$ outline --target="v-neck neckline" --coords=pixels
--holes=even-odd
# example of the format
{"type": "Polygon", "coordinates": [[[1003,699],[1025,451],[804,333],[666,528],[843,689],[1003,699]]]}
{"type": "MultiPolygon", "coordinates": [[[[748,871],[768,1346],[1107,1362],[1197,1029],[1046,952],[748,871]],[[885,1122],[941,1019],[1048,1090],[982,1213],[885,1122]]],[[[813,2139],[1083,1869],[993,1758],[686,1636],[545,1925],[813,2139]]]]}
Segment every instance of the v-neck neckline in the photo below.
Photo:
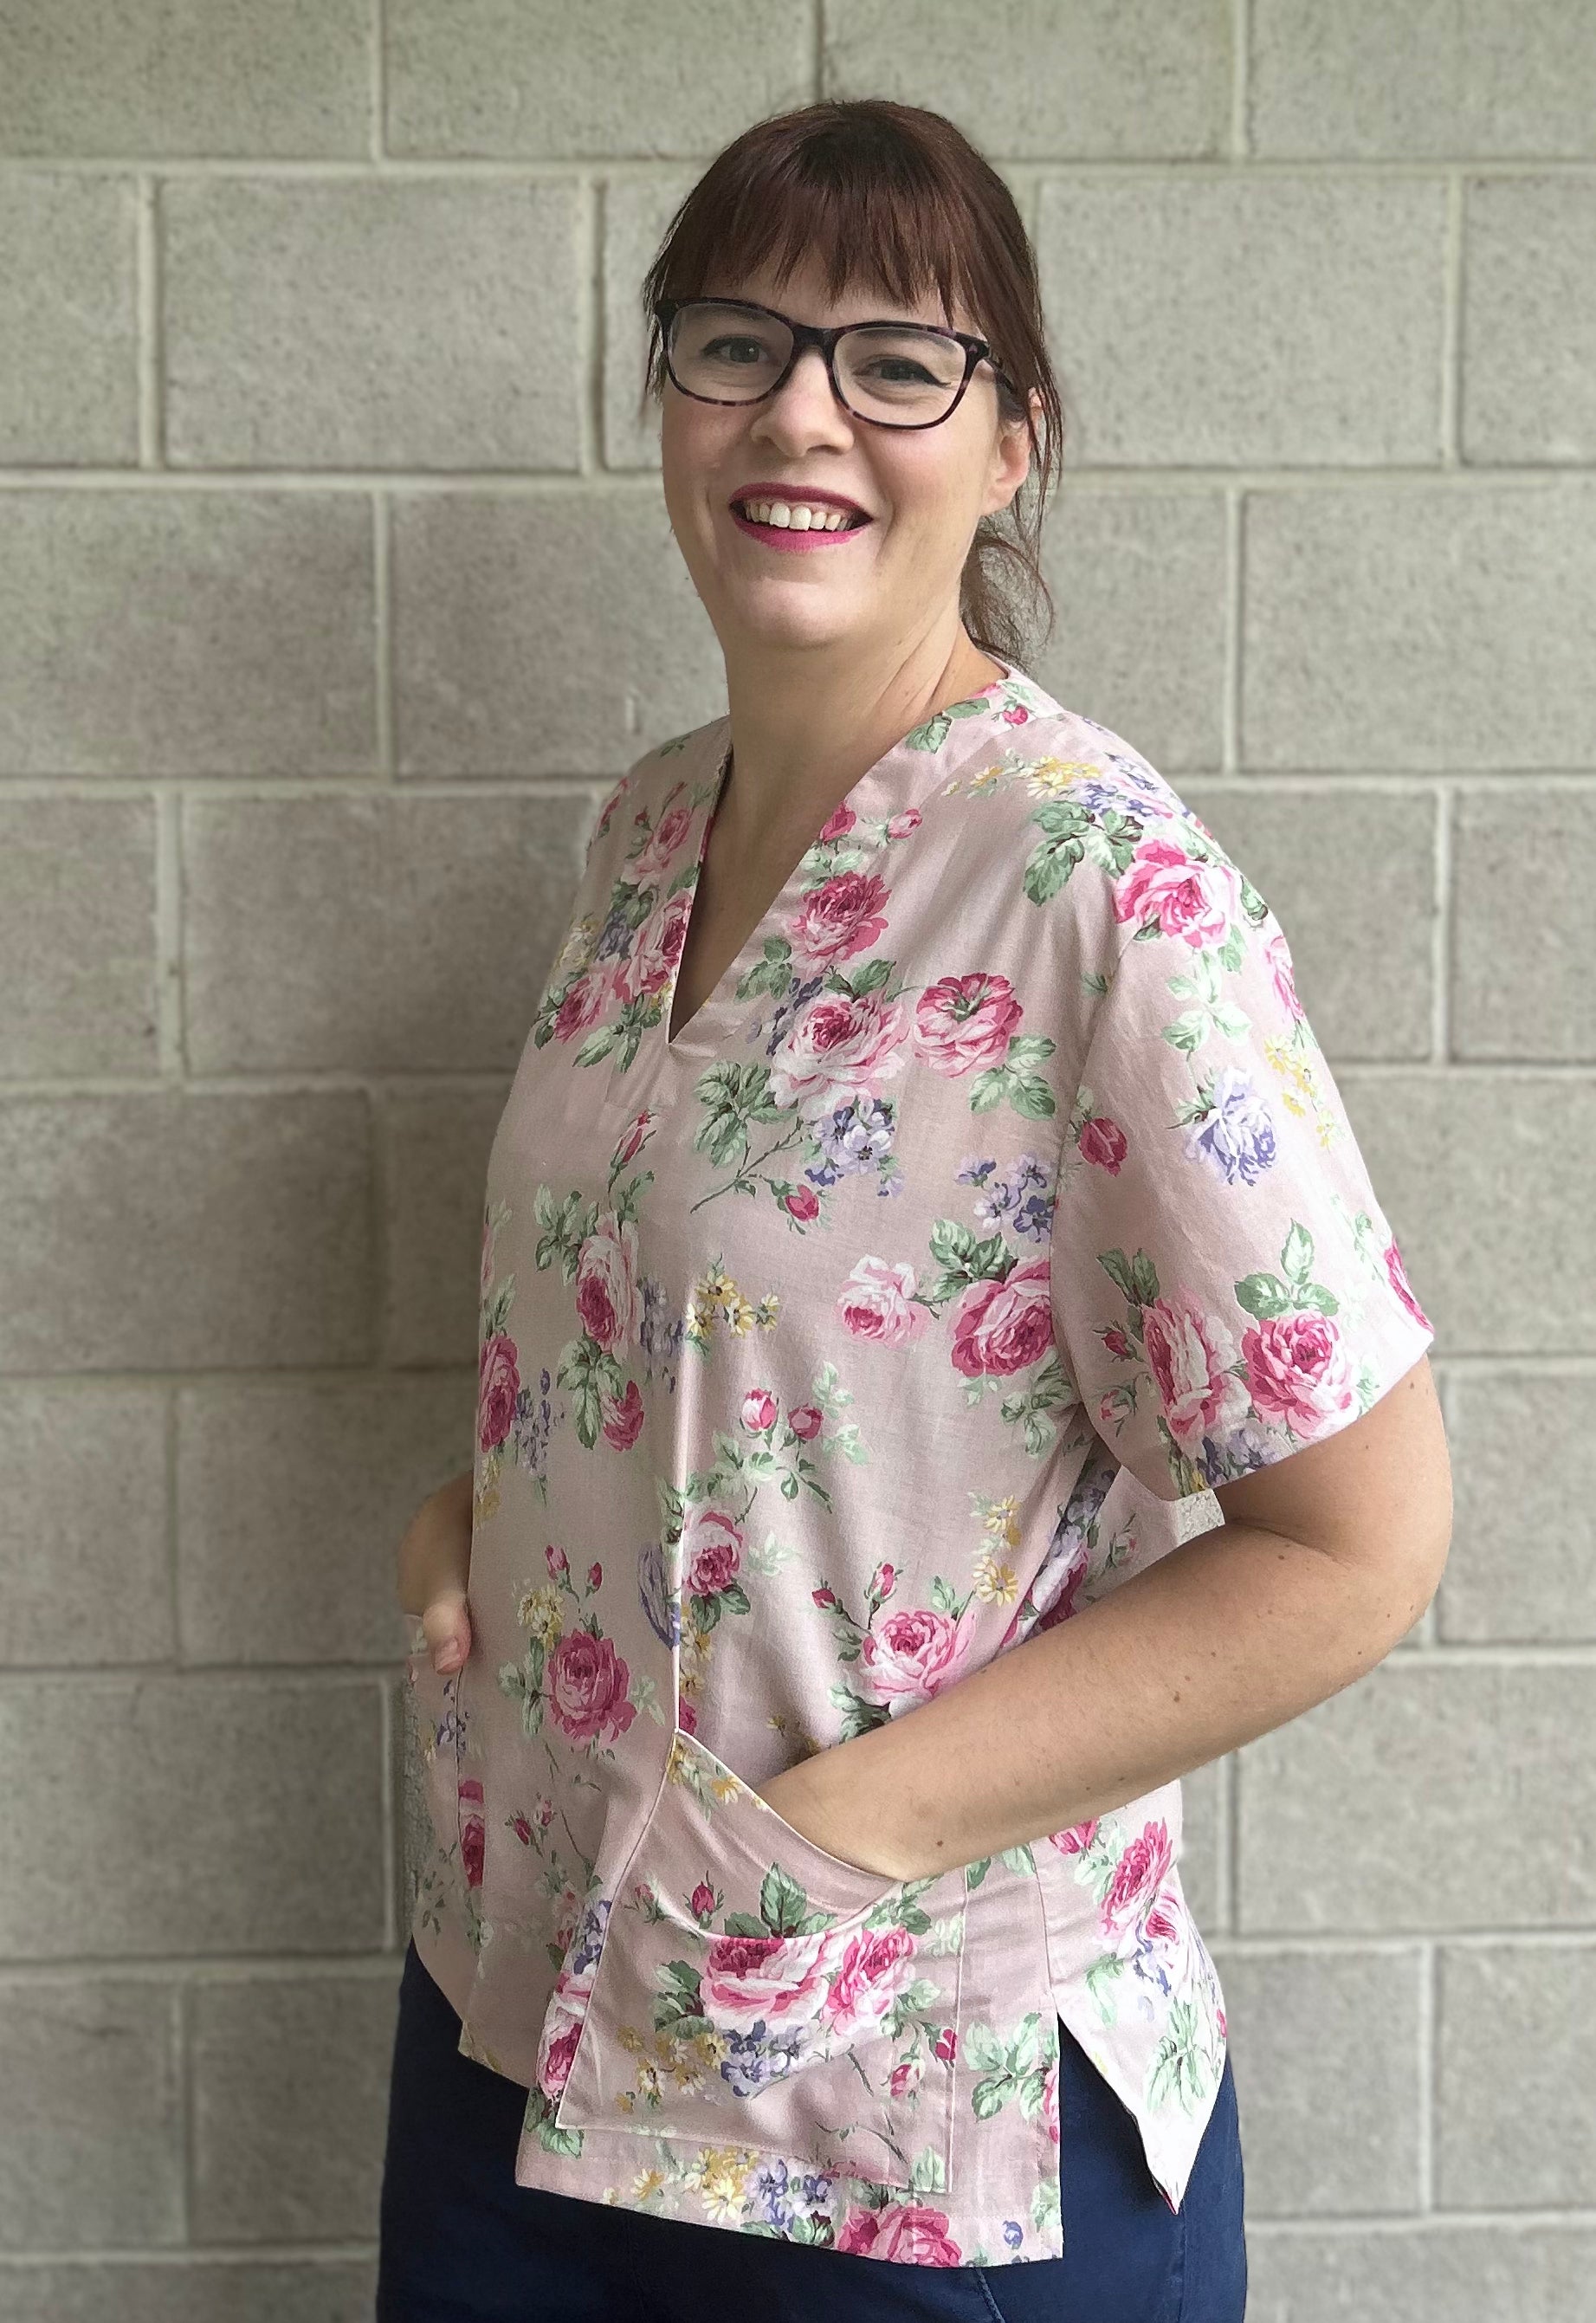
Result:
{"type": "MultiPolygon", "coordinates": [[[[738,950],[699,1005],[673,1036],[671,1020],[714,818],[725,790],[731,758],[729,713],[707,729],[706,764],[716,768],[708,794],[696,810],[696,830],[690,823],[690,841],[694,847],[694,873],[681,942],[672,961],[656,1031],[663,1055],[673,1060],[685,1054],[711,1013],[727,1001],[762,951],[773,922],[786,914],[827,832],[844,813],[856,820],[882,822],[917,804],[947,764],[938,748],[912,747],[913,739],[941,718],[986,702],[1020,674],[1016,666],[1000,663],[1001,675],[977,692],[950,703],[909,730],[862,775],[832,809],[825,823],[799,858],[738,950]]],[[[885,839],[871,849],[868,861],[877,857],[885,839]]]]}

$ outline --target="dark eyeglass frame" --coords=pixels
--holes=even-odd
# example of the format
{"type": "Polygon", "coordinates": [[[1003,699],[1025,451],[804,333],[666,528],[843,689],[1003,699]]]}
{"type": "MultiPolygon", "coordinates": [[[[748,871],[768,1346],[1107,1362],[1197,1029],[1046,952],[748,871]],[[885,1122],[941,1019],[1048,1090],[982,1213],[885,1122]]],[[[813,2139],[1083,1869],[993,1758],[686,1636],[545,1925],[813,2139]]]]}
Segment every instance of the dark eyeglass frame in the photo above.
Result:
{"type": "Polygon", "coordinates": [[[1017,396],[1017,390],[997,364],[989,341],[975,335],[886,317],[825,327],[804,324],[772,308],[744,299],[700,298],[682,300],[660,298],[651,309],[660,326],[662,352],[669,377],[679,391],[695,399],[724,408],[748,408],[777,392],[789,379],[800,355],[812,346],[820,349],[835,399],[850,416],[869,426],[921,430],[945,423],[960,403],[978,363],[986,361],[1000,381],[1017,396]],[[847,332],[870,328],[917,333],[959,343],[965,354],[965,372],[947,409],[936,418],[922,422],[889,421],[855,411],[842,393],[836,374],[834,356],[837,343],[847,332]],[[696,305],[708,305],[756,314],[781,321],[793,335],[791,354],[781,374],[759,397],[711,398],[683,387],[671,363],[671,325],[678,312],[696,305]]]}

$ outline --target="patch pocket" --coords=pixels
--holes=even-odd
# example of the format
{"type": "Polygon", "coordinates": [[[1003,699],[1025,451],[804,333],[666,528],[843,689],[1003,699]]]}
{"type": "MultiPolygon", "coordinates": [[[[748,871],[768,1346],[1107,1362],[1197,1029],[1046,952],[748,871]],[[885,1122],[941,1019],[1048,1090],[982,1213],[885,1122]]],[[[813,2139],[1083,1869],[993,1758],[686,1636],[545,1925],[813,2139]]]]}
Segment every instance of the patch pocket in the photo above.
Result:
{"type": "Polygon", "coordinates": [[[561,2133],[600,2127],[768,2153],[800,2169],[926,2192],[946,2190],[952,2126],[965,1896],[962,1870],[914,1880],[889,1880],[836,1857],[795,1829],[696,1737],[677,1730],[656,1804],[611,1900],[582,2034],[555,2116],[561,2133]]]}

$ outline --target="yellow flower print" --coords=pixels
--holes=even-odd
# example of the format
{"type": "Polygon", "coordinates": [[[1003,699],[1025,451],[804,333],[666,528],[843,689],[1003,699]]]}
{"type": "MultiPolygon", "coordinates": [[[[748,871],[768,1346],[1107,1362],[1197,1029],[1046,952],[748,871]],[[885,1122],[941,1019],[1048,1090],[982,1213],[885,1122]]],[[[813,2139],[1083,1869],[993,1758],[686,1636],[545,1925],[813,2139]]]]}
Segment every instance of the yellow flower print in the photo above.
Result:
{"type": "Polygon", "coordinates": [[[973,1576],[975,1596],[983,1603],[1013,1604],[1018,1593],[1017,1575],[1013,1567],[999,1565],[984,1551],[976,1557],[973,1576]]]}
{"type": "Polygon", "coordinates": [[[587,964],[602,925],[601,915],[591,913],[573,923],[549,973],[548,981],[551,987],[557,985],[566,975],[587,964]]]}
{"type": "Polygon", "coordinates": [[[685,1339],[701,1348],[708,1345],[716,1319],[723,1320],[733,1336],[745,1338],[753,1328],[773,1328],[779,1314],[779,1293],[768,1292],[758,1302],[751,1302],[731,1277],[718,1267],[703,1276],[695,1285],[684,1308],[683,1326],[685,1339]]]}
{"type": "Polygon", "coordinates": [[[484,1524],[498,1512],[500,1503],[499,1480],[502,1464],[502,1452],[496,1450],[483,1456],[473,1492],[473,1524],[484,1524]]]}
{"type": "Polygon", "coordinates": [[[1328,1102],[1315,1070],[1311,1050],[1294,1037],[1268,1036],[1262,1043],[1269,1063],[1285,1084],[1280,1097],[1287,1109],[1300,1117],[1314,1116],[1321,1146],[1328,1148],[1336,1134],[1335,1113],[1328,1102]]]}
{"type": "Polygon", "coordinates": [[[944,787],[943,796],[964,790],[973,796],[986,795],[1008,781],[1025,780],[1035,796],[1051,797],[1059,795],[1083,778],[1102,780],[1104,769],[1098,765],[1047,756],[1030,760],[1014,756],[956,778],[944,787]]]}
{"type": "Polygon", "coordinates": [[[1010,1494],[995,1500],[986,1500],[979,1495],[972,1495],[986,1534],[994,1547],[1017,1548],[1020,1542],[1017,1499],[1010,1494]]]}
{"type": "Polygon", "coordinates": [[[744,2148],[704,2149],[696,2157],[685,2181],[700,2193],[711,2218],[732,2219],[741,2214],[746,2181],[757,2157],[744,2148]]]}
{"type": "Polygon", "coordinates": [[[518,1607],[518,1621],[547,1652],[558,1643],[562,1630],[562,1614],[557,1589],[546,1584],[535,1589],[528,1584],[518,1607]]]}

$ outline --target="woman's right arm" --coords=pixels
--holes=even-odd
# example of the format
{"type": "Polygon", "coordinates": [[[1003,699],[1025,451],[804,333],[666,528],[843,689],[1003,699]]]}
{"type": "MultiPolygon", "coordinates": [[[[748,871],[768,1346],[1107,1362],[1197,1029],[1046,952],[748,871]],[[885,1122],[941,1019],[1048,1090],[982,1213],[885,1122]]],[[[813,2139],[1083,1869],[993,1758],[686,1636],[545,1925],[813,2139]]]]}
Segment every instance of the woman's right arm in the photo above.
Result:
{"type": "Polygon", "coordinates": [[[472,1633],[467,1601],[472,1529],[473,1470],[466,1469],[422,1502],[401,1539],[398,1555],[397,1592],[400,1609],[420,1620],[436,1669],[446,1672],[461,1667],[471,1649],[472,1633]]]}

